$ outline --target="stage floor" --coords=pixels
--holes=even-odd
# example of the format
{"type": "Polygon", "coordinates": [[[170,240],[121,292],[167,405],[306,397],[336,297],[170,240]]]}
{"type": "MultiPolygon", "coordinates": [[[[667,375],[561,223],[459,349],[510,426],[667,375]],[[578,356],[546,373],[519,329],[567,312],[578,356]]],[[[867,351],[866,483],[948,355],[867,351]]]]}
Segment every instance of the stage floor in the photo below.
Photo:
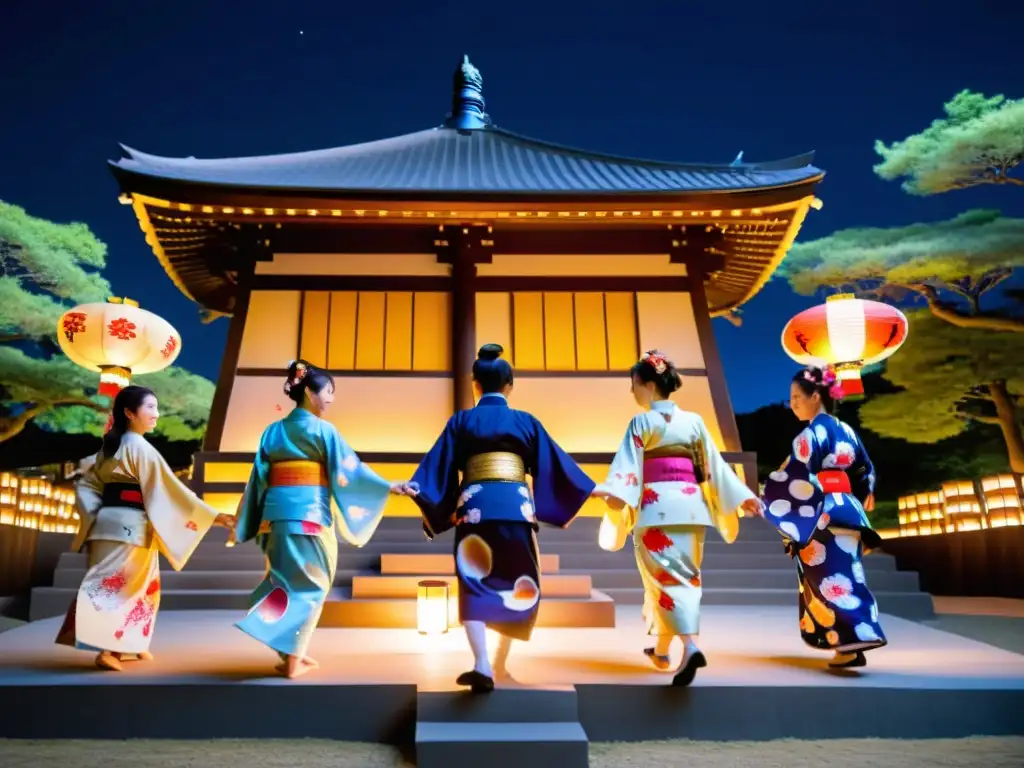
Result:
{"type": "MultiPolygon", "coordinates": [[[[170,683],[180,684],[221,682],[298,685],[347,684],[412,684],[430,689],[450,689],[451,679],[471,663],[462,629],[451,629],[446,635],[425,637],[412,630],[317,629],[309,653],[321,663],[321,669],[295,681],[282,680],[271,671],[277,657],[231,625],[238,613],[215,611],[161,613],[152,645],[155,661],[126,664],[123,673],[103,673],[92,667],[92,654],[52,644],[61,621],[47,618],[0,634],[0,685],[41,685],[170,683]]],[[[858,673],[834,674],[824,670],[828,654],[805,647],[799,637],[793,608],[709,606],[703,610],[700,644],[710,664],[697,678],[696,686],[837,686],[1024,689],[1024,656],[892,616],[882,616],[890,646],[868,653],[869,666],[858,673]]],[[[670,676],[653,670],[640,650],[649,643],[637,607],[618,607],[615,629],[537,629],[531,642],[515,644],[509,665],[517,686],[537,687],[589,684],[666,685],[670,676]]]]}
{"type": "MultiPolygon", "coordinates": [[[[826,670],[828,654],[808,649],[800,641],[794,608],[709,606],[703,610],[701,643],[709,663],[690,689],[669,689],[670,675],[653,670],[640,650],[649,643],[637,607],[617,607],[617,627],[608,629],[539,629],[530,643],[516,643],[509,665],[515,680],[504,687],[551,690],[576,688],[581,722],[592,740],[660,738],[835,738],[849,735],[922,737],[1024,733],[1012,712],[1024,707],[1024,656],[886,614],[881,620],[891,645],[868,654],[868,668],[839,673],[826,670]],[[836,709],[835,718],[816,716],[820,708],[836,709]],[[731,712],[729,718],[707,718],[708,711],[731,712]]],[[[126,663],[123,673],[102,672],[92,666],[92,654],[52,644],[61,621],[49,618],[0,633],[0,698],[19,708],[19,730],[0,735],[46,737],[44,725],[30,726],[29,710],[42,712],[74,698],[77,707],[111,696],[125,698],[119,709],[131,709],[134,694],[162,704],[217,710],[268,695],[299,703],[302,690],[320,702],[333,701],[338,708],[365,707],[363,730],[386,710],[412,706],[425,692],[452,690],[455,676],[470,666],[470,656],[461,628],[442,636],[424,637],[412,630],[318,629],[309,649],[322,668],[292,682],[274,674],[275,655],[233,627],[235,611],[162,612],[155,633],[152,662],[126,663]],[[388,692],[388,702],[370,705],[377,692],[388,692]]],[[[264,737],[316,736],[354,739],[363,731],[313,727],[300,720],[264,737]]],[[[221,722],[222,731],[210,724],[182,737],[247,736],[245,724],[221,722]]],[[[135,736],[171,737],[162,724],[153,733],[128,731],[135,736]]],[[[75,737],[74,728],[60,724],[59,735],[75,737]]]]}

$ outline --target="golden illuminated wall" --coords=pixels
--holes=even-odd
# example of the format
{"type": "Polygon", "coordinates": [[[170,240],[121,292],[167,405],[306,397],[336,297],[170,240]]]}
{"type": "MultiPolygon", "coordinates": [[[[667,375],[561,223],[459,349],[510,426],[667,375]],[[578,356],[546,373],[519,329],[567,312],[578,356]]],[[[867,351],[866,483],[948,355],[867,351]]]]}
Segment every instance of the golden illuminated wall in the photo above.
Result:
{"type": "Polygon", "coordinates": [[[289,362],[297,357],[302,299],[301,291],[276,291],[256,290],[251,293],[238,362],[239,368],[275,368],[284,370],[289,362]]]}
{"type": "Polygon", "coordinates": [[[300,356],[314,365],[337,371],[450,371],[450,294],[441,292],[305,291],[302,297],[301,307],[300,356]]]}
{"type": "Polygon", "coordinates": [[[573,452],[615,452],[629,420],[637,411],[626,374],[644,349],[659,348],[682,369],[692,369],[674,398],[682,407],[701,414],[719,447],[723,448],[720,427],[713,406],[691,300],[689,293],[643,293],[490,292],[477,294],[477,345],[489,342],[502,343],[517,371],[513,404],[537,416],[566,450],[573,452]],[[572,376],[573,373],[608,371],[608,377],[572,376]],[[544,377],[530,377],[530,372],[545,371],[544,377]]]}
{"type": "Polygon", "coordinates": [[[627,292],[519,292],[509,293],[487,292],[476,295],[476,336],[478,344],[492,342],[504,345],[507,358],[521,371],[599,371],[627,369],[639,356],[639,338],[635,294],[627,292]]]}
{"type": "Polygon", "coordinates": [[[501,343],[506,349],[508,358],[520,371],[625,371],[637,360],[643,350],[659,348],[681,369],[704,369],[705,363],[697,330],[693,305],[688,292],[516,292],[508,293],[488,292],[476,294],[477,341],[501,343]]]}
{"type": "MultiPolygon", "coordinates": [[[[537,417],[565,450],[575,453],[614,453],[618,448],[630,420],[639,410],[631,394],[629,379],[622,375],[596,378],[517,376],[511,401],[514,407],[530,412],[537,417]]],[[[724,449],[712,402],[707,377],[683,377],[683,386],[671,398],[683,408],[699,413],[703,417],[720,449],[724,449]]]]}
{"type": "MultiPolygon", "coordinates": [[[[377,377],[369,375],[336,377],[337,395],[327,417],[339,430],[348,443],[358,452],[424,452],[430,448],[453,411],[452,379],[437,377],[377,377]]],[[[285,416],[294,405],[282,392],[283,376],[236,376],[219,451],[255,453],[263,429],[270,423],[285,416]]]]}

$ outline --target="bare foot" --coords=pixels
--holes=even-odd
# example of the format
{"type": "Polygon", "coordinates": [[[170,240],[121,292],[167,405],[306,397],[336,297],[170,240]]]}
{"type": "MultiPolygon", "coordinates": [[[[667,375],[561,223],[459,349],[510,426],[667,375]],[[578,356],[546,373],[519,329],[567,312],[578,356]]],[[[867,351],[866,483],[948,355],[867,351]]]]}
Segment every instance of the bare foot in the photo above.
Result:
{"type": "Polygon", "coordinates": [[[120,660],[117,655],[112,652],[107,651],[103,651],[96,657],[95,662],[100,669],[111,671],[122,671],[120,660]]]}
{"type": "Polygon", "coordinates": [[[319,667],[318,663],[309,657],[299,658],[291,655],[287,660],[276,666],[275,669],[286,676],[290,679],[294,679],[301,676],[314,669],[319,667]]]}
{"type": "Polygon", "coordinates": [[[154,657],[152,653],[148,652],[142,652],[137,654],[125,653],[121,653],[117,654],[118,658],[123,662],[144,661],[152,661],[154,657]]]}

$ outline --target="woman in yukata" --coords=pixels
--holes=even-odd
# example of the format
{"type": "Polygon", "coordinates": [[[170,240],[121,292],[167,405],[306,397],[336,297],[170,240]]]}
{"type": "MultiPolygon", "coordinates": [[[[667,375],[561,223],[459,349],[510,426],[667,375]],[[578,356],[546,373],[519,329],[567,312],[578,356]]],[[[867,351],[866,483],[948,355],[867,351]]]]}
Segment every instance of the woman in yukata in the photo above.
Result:
{"type": "Polygon", "coordinates": [[[322,417],[336,396],[332,376],[301,360],[290,364],[283,390],[297,406],[284,418],[268,426],[262,435],[251,475],[238,509],[234,539],[240,543],[255,538],[267,559],[266,575],[253,593],[248,614],[235,626],[278,653],[282,660],[276,670],[294,679],[319,665],[306,652],[336,572],[338,552],[336,534],[353,546],[362,547],[369,541],[380,521],[392,485],[359,460],[334,426],[322,417]],[[337,512],[332,511],[331,500],[337,504],[337,512]]]}
{"type": "Polygon", "coordinates": [[[875,469],[855,430],[831,414],[842,393],[833,369],[810,368],[796,374],[791,384],[790,407],[799,420],[810,423],[794,440],[791,455],[765,484],[763,496],[767,509],[764,517],[782,533],[788,553],[795,560],[799,578],[800,631],[805,644],[818,649],[834,651],[831,668],[863,667],[866,663],[864,652],[887,644],[878,622],[878,605],[867,586],[861,558],[865,550],[879,546],[881,539],[873,530],[866,514],[874,508],[875,469]]]}
{"type": "Polygon", "coordinates": [[[683,383],[673,364],[657,351],[648,351],[630,370],[633,397],[645,411],[632,418],[605,482],[596,489],[593,495],[604,498],[609,507],[600,527],[599,545],[610,552],[620,550],[632,531],[635,554],[645,591],[643,614],[650,634],[656,638],[655,645],[643,651],[658,670],[670,670],[670,646],[677,636],[683,641],[683,656],[673,678],[673,686],[690,686],[698,669],[706,666],[706,658],[697,646],[702,588],[701,567],[706,527],[715,527],[726,542],[733,543],[739,531],[738,509],[755,516],[762,514],[760,502],[723,459],[700,415],[681,409],[669,397],[683,383]]]}
{"type": "Polygon", "coordinates": [[[173,472],[163,458],[143,435],[155,429],[159,416],[157,397],[150,389],[129,385],[115,396],[112,411],[112,423],[94,463],[84,471],[76,486],[76,502],[82,523],[73,545],[74,552],[86,548],[88,569],[55,642],[98,653],[95,664],[103,670],[121,671],[121,661],[152,660],[149,648],[154,632],[161,594],[158,555],[162,553],[176,571],[182,568],[212,524],[230,527],[230,520],[199,499],[173,472]]]}
{"type": "Polygon", "coordinates": [[[595,485],[547,433],[539,421],[530,414],[510,408],[507,399],[513,388],[513,368],[502,356],[502,346],[488,343],[481,348],[471,371],[480,400],[474,408],[455,413],[405,489],[422,508],[424,533],[431,539],[454,526],[460,617],[475,659],[474,668],[458,677],[457,684],[478,693],[492,691],[495,676],[504,676],[512,639],[530,640],[541,596],[537,538],[538,522],[567,528],[589,496],[595,485]],[[489,660],[485,629],[490,628],[502,635],[492,668],[489,660]],[[532,475],[532,491],[525,478],[532,475]]]}

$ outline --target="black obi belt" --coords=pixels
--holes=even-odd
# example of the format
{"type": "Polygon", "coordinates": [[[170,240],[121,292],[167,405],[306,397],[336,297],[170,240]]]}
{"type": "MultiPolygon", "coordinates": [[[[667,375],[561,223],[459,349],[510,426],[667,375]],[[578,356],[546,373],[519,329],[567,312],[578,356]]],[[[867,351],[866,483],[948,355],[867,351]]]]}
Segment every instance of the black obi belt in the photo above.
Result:
{"type": "Polygon", "coordinates": [[[103,488],[102,503],[104,507],[126,507],[144,511],[145,507],[140,485],[136,483],[116,483],[109,483],[103,488]]]}

